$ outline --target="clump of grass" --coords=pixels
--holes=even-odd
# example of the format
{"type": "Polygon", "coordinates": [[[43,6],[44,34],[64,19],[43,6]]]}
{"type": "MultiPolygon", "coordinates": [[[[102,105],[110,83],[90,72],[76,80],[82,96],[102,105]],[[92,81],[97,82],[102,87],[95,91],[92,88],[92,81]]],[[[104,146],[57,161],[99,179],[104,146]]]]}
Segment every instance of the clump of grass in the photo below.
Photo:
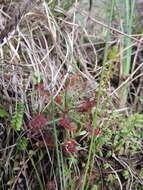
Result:
{"type": "MultiPolygon", "coordinates": [[[[130,182],[130,188],[141,188],[143,183],[142,178],[142,131],[143,115],[139,112],[134,112],[133,107],[128,96],[135,100],[135,95],[129,93],[132,91],[137,92],[138,86],[131,88],[134,84],[134,76],[138,74],[140,67],[136,66],[132,74],[133,82],[128,83],[130,76],[125,83],[129,86],[126,90],[126,106],[121,106],[119,92],[122,86],[120,73],[122,66],[122,62],[125,58],[121,59],[122,49],[129,46],[134,38],[130,39],[132,22],[130,20],[130,25],[127,31],[118,31],[122,36],[115,34],[118,30],[114,27],[118,12],[117,7],[117,1],[112,0],[108,2],[111,6],[111,10],[107,10],[107,16],[108,23],[96,22],[96,18],[94,18],[87,13],[80,9],[80,4],[76,1],[65,1],[59,2],[55,1],[39,3],[33,10],[25,16],[18,27],[16,34],[10,34],[10,38],[1,47],[1,64],[0,81],[2,98],[0,100],[0,123],[1,128],[0,139],[3,143],[0,146],[2,164],[0,172],[0,184],[3,189],[52,189],[63,190],[68,189],[81,190],[102,189],[107,187],[111,189],[115,188],[120,189],[128,188],[130,182]],[[96,27],[97,23],[102,25],[95,32],[89,31],[89,28],[96,27]],[[126,32],[125,36],[127,43],[123,45],[120,40],[124,33],[126,32]],[[79,15],[86,17],[83,21],[79,15]],[[98,31],[102,28],[101,35],[98,31]],[[42,7],[40,12],[38,6],[42,7]],[[100,36],[96,36],[98,32],[100,36]]],[[[132,64],[132,55],[134,48],[127,50],[128,60],[128,72],[124,71],[127,77],[131,70],[132,64]]],[[[129,15],[133,17],[133,7],[129,8],[130,4],[126,0],[127,19],[125,25],[129,20],[129,15]]],[[[118,29],[122,28],[118,25],[118,29]]]]}

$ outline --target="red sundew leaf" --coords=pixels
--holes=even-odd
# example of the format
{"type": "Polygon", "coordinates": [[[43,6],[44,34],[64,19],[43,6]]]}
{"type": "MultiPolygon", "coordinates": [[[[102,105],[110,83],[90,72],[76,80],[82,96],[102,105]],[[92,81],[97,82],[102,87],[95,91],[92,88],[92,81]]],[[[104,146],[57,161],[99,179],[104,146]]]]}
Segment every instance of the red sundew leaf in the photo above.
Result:
{"type": "MultiPolygon", "coordinates": [[[[39,137],[42,139],[38,139],[38,136],[35,140],[39,143],[37,144],[41,147],[48,146],[49,149],[51,149],[55,148],[56,144],[55,142],[55,138],[49,131],[45,131],[47,132],[43,133],[43,135],[39,137]],[[46,142],[46,146],[45,144],[46,142]]],[[[39,135],[41,135],[40,133],[39,135]]]]}
{"type": "Polygon", "coordinates": [[[55,102],[60,105],[62,104],[62,100],[61,96],[56,96],[55,98],[55,102]]]}
{"type": "Polygon", "coordinates": [[[83,103],[82,106],[77,109],[78,112],[86,112],[92,109],[96,104],[97,103],[93,100],[91,101],[87,99],[86,102],[83,103]]]}
{"type": "Polygon", "coordinates": [[[94,134],[96,136],[100,134],[101,134],[101,130],[97,129],[95,129],[94,134]]]}
{"type": "MultiPolygon", "coordinates": [[[[94,130],[94,135],[97,136],[101,133],[101,130],[97,128],[94,130]]],[[[92,135],[92,131],[93,127],[90,123],[89,125],[88,123],[87,128],[90,134],[91,133],[92,135]]]]}
{"type": "Polygon", "coordinates": [[[71,141],[67,141],[63,143],[62,144],[62,149],[65,155],[67,156],[72,155],[78,152],[78,151],[77,147],[80,145],[74,140],[69,140],[71,141]]]}
{"type": "Polygon", "coordinates": [[[69,111],[70,110],[66,108],[65,110],[64,108],[64,114],[67,114],[69,111]]]}
{"type": "Polygon", "coordinates": [[[31,132],[33,133],[40,132],[38,131],[46,128],[46,122],[50,119],[46,118],[45,118],[44,114],[36,114],[34,118],[29,122],[29,125],[31,129],[31,132]]]}
{"type": "Polygon", "coordinates": [[[70,130],[71,131],[75,131],[76,129],[76,127],[72,125],[71,124],[71,120],[69,118],[65,118],[59,121],[59,125],[65,128],[66,129],[70,130]]]}

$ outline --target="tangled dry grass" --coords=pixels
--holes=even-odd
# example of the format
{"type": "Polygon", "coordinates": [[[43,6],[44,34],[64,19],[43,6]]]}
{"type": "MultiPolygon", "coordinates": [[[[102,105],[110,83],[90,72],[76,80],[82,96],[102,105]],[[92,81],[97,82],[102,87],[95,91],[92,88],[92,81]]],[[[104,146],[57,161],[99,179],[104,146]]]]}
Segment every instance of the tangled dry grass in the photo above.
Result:
{"type": "MultiPolygon", "coordinates": [[[[0,186],[4,189],[24,189],[40,189],[52,190],[59,189],[63,190],[70,189],[82,190],[87,189],[141,189],[143,184],[142,177],[142,160],[143,156],[142,149],[142,125],[143,121],[142,110],[142,58],[141,54],[142,50],[142,40],[139,39],[140,35],[134,35],[130,36],[121,31],[119,26],[117,29],[97,20],[88,12],[81,10],[80,4],[76,1],[66,10],[63,6],[59,6],[51,2],[42,1],[37,3],[33,8],[15,12],[16,20],[12,17],[10,9],[21,10],[13,7],[18,4],[11,4],[11,7],[4,3],[1,7],[0,15],[2,19],[0,25],[2,30],[1,34],[0,55],[0,92],[1,96],[0,101],[0,166],[0,186]],[[130,73],[124,79],[123,70],[123,60],[127,56],[123,53],[132,46],[131,64],[130,73]],[[126,103],[122,103],[123,94],[121,88],[128,83],[128,94],[126,103]],[[123,38],[128,37],[133,41],[128,48],[124,49],[123,44],[123,38]],[[107,42],[105,32],[110,32],[110,37],[107,42]],[[91,31],[97,27],[97,30],[91,31]]],[[[31,1],[30,8],[34,5],[35,1],[31,1]]]]}

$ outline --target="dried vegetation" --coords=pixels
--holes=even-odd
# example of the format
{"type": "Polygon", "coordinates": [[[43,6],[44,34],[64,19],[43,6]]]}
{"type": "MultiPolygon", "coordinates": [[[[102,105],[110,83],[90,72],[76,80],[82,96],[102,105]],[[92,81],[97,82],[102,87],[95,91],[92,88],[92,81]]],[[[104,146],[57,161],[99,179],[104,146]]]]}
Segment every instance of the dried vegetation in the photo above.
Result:
{"type": "MultiPolygon", "coordinates": [[[[119,24],[116,19],[119,12],[116,12],[114,21],[112,27],[105,24],[102,18],[99,23],[90,12],[81,9],[81,4],[75,1],[62,1],[58,4],[57,2],[53,1],[48,2],[43,0],[42,2],[31,1],[31,7],[24,10],[18,7],[24,7],[22,3],[14,1],[6,2],[1,2],[0,11],[1,20],[0,22],[1,32],[0,37],[1,41],[0,46],[0,188],[4,190],[31,190],[35,189],[42,190],[91,190],[96,189],[101,190],[122,189],[142,189],[143,181],[143,162],[143,149],[142,145],[143,135],[142,129],[143,123],[142,105],[143,101],[142,96],[143,92],[142,59],[142,42],[139,35],[128,36],[120,32],[122,27],[115,25],[119,24]],[[132,48],[130,70],[128,75],[124,75],[123,70],[124,59],[127,57],[126,50],[132,48]],[[129,47],[124,48],[123,44],[124,40],[127,36],[131,39],[131,43],[129,47]],[[122,101],[124,95],[122,90],[127,83],[128,91],[126,101],[122,101]],[[110,34],[107,39],[106,33],[110,34]],[[13,23],[14,27],[10,27],[13,23]]],[[[134,23],[133,28],[134,33],[138,32],[134,23]]]]}

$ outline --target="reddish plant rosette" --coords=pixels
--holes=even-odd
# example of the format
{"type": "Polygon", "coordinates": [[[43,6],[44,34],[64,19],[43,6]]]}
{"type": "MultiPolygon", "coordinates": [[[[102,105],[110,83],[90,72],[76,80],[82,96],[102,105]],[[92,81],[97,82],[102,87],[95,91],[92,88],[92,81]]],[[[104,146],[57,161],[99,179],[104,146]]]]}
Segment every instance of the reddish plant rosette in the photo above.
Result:
{"type": "Polygon", "coordinates": [[[86,98],[81,105],[77,110],[79,112],[86,112],[90,111],[94,106],[95,108],[96,102],[95,100],[91,100],[88,98],[86,98]]]}
{"type": "Polygon", "coordinates": [[[68,118],[63,118],[65,119],[61,119],[59,122],[59,125],[65,128],[66,129],[70,130],[71,131],[75,131],[76,129],[76,127],[71,124],[72,120],[68,118]]]}
{"type": "MultiPolygon", "coordinates": [[[[92,134],[93,127],[92,124],[89,123],[86,127],[87,127],[89,133],[92,134]]],[[[94,130],[94,135],[97,136],[100,134],[101,134],[101,130],[97,128],[94,130]]]]}
{"type": "Polygon", "coordinates": [[[77,147],[80,145],[74,140],[70,140],[65,142],[64,142],[60,145],[62,145],[62,150],[65,155],[68,156],[72,155],[78,152],[78,151],[77,147]]]}

